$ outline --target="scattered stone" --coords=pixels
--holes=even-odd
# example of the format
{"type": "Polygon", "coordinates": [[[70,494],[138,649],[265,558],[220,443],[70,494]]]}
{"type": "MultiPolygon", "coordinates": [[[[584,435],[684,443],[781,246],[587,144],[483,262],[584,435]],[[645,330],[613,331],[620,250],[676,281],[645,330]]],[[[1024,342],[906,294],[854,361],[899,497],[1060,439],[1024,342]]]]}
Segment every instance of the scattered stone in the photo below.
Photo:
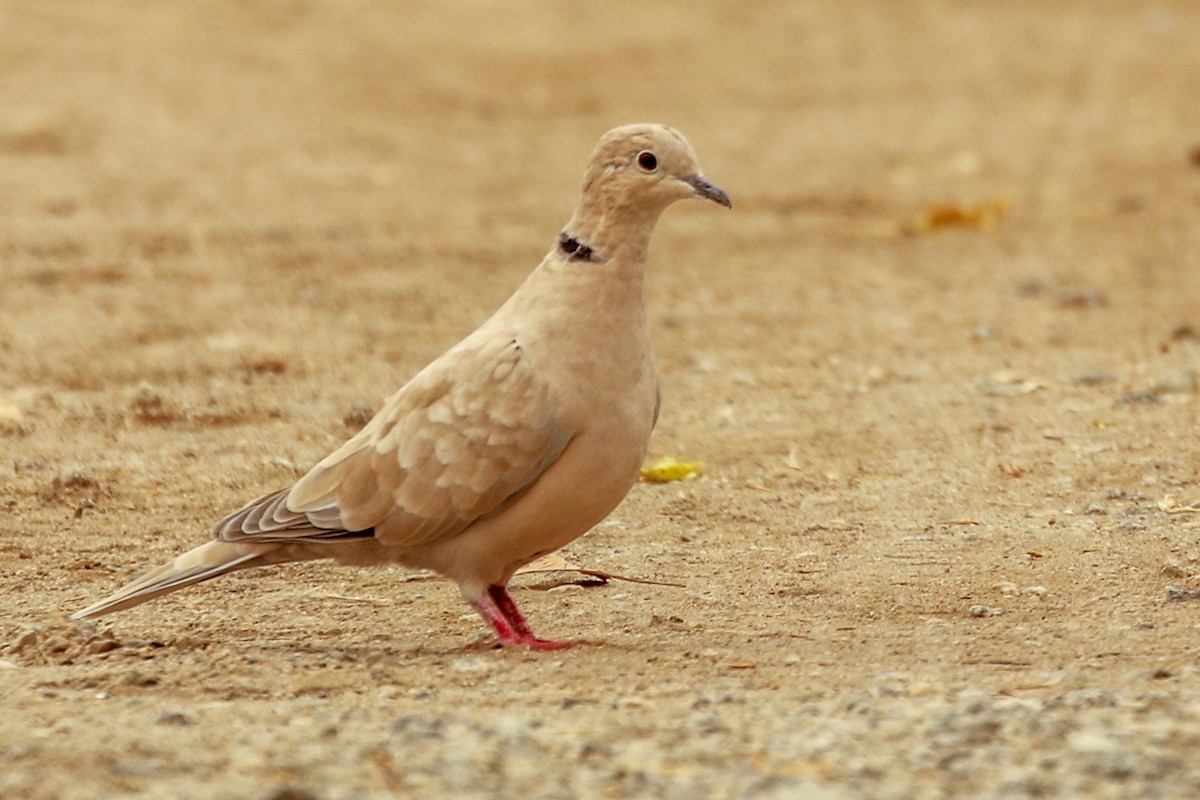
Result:
{"type": "Polygon", "coordinates": [[[390,728],[391,734],[417,738],[444,738],[445,723],[441,720],[414,715],[407,715],[396,718],[390,728]]]}
{"type": "Polygon", "coordinates": [[[161,680],[159,676],[150,674],[134,668],[125,673],[120,682],[122,685],[134,687],[144,687],[157,685],[161,680]]]}
{"type": "Polygon", "coordinates": [[[287,362],[282,357],[266,354],[243,357],[241,366],[244,372],[249,375],[260,375],[267,374],[276,375],[285,373],[288,368],[287,362]]]}
{"type": "Polygon", "coordinates": [[[1064,292],[1059,297],[1058,306],[1066,308],[1086,309],[1107,306],[1108,302],[1106,295],[1102,291],[1095,289],[1087,288],[1064,292]]]}
{"type": "Polygon", "coordinates": [[[164,392],[159,388],[147,382],[141,382],[131,393],[127,402],[127,408],[129,412],[137,421],[148,424],[161,424],[172,421],[178,416],[164,392]]]}
{"type": "Polygon", "coordinates": [[[1145,210],[1148,204],[1144,198],[1133,195],[1123,195],[1117,199],[1114,205],[1115,209],[1118,213],[1136,213],[1145,210]]]}
{"type": "Polygon", "coordinates": [[[1140,390],[1127,393],[1118,398],[1114,402],[1114,406],[1118,407],[1134,405],[1156,405],[1162,402],[1161,396],[1155,390],[1140,390]]]}
{"type": "Polygon", "coordinates": [[[1039,279],[1027,279],[1018,284],[1016,288],[1017,294],[1022,297],[1034,297],[1043,294],[1048,288],[1045,282],[1039,279]]]}
{"type": "MultiPolygon", "coordinates": [[[[1143,495],[1141,501],[1135,503],[1120,511],[1120,515],[1126,517],[1140,517],[1153,513],[1158,510],[1157,504],[1145,500],[1143,495]]],[[[1143,483],[1153,483],[1156,481],[1147,481],[1143,478],[1143,483]]]]}
{"type": "Polygon", "coordinates": [[[978,379],[972,384],[976,391],[988,396],[999,397],[1015,397],[1029,394],[1041,388],[1041,384],[1033,380],[1015,381],[1009,382],[1005,381],[989,380],[978,379]]]}
{"type": "Polygon", "coordinates": [[[1160,567],[1160,573],[1166,577],[1179,579],[1187,577],[1187,572],[1182,566],[1175,562],[1169,562],[1160,567]]]}
{"type": "Polygon", "coordinates": [[[25,416],[20,407],[13,403],[0,401],[0,435],[14,434],[26,431],[25,424],[25,416]]]}
{"type": "Polygon", "coordinates": [[[63,470],[54,478],[51,488],[55,495],[71,491],[86,489],[96,489],[100,486],[99,481],[86,473],[78,470],[63,470]]]}
{"type": "Polygon", "coordinates": [[[745,793],[740,795],[745,800],[792,800],[796,798],[804,798],[808,800],[849,800],[860,796],[848,788],[796,777],[771,776],[760,779],[747,789],[745,793]]]}
{"type": "Polygon", "coordinates": [[[1171,339],[1175,341],[1183,341],[1187,340],[1194,341],[1200,341],[1200,332],[1192,325],[1188,323],[1181,323],[1174,328],[1171,333],[1171,339]]]}
{"type": "Polygon", "coordinates": [[[112,651],[121,647],[121,643],[116,640],[111,631],[106,630],[92,637],[83,647],[84,654],[100,654],[112,651]]]}
{"type": "Polygon", "coordinates": [[[1115,500],[1144,501],[1146,500],[1146,496],[1137,492],[1128,492],[1122,489],[1113,488],[1106,491],[1105,495],[1106,499],[1115,500]]]}
{"type": "Polygon", "coordinates": [[[1188,589],[1172,586],[1166,587],[1166,598],[1167,602],[1184,602],[1194,600],[1200,598],[1200,590],[1188,589]]]}
{"type": "Polygon", "coordinates": [[[121,644],[109,630],[97,631],[95,624],[84,622],[73,623],[64,621],[42,626],[26,626],[2,649],[5,654],[15,657],[18,663],[29,665],[62,665],[71,664],[90,656],[101,655],[120,648],[121,644]]]}
{"type": "Polygon", "coordinates": [[[371,406],[365,403],[356,403],[351,406],[342,419],[343,424],[350,428],[359,429],[366,425],[374,415],[374,411],[371,406]]]}
{"type": "Polygon", "coordinates": [[[181,712],[164,712],[159,715],[155,721],[159,725],[181,727],[187,727],[195,724],[195,721],[187,715],[181,712]]]}
{"type": "MultiPolygon", "coordinates": [[[[102,483],[91,474],[80,469],[63,469],[46,485],[38,492],[39,497],[46,501],[57,502],[77,510],[85,502],[95,503],[105,492],[102,483]]],[[[79,512],[77,517],[83,513],[79,512]]]]}
{"type": "Polygon", "coordinates": [[[267,795],[263,800],[319,800],[317,795],[305,789],[294,787],[283,787],[267,795]]]}
{"type": "Polygon", "coordinates": [[[1071,385],[1078,386],[1098,386],[1116,382],[1117,378],[1114,374],[1107,372],[1083,372],[1064,378],[1065,382],[1071,385]]]}
{"type": "Polygon", "coordinates": [[[619,698],[614,702],[613,707],[620,709],[638,709],[653,706],[653,703],[644,697],[638,696],[628,696],[619,698]]]}
{"type": "Polygon", "coordinates": [[[976,618],[984,618],[998,616],[1004,613],[1002,608],[992,607],[980,604],[969,606],[968,612],[971,617],[976,618]]]}
{"type": "Polygon", "coordinates": [[[9,644],[5,651],[12,653],[22,653],[36,646],[39,639],[40,629],[29,627],[22,630],[9,644]]]}

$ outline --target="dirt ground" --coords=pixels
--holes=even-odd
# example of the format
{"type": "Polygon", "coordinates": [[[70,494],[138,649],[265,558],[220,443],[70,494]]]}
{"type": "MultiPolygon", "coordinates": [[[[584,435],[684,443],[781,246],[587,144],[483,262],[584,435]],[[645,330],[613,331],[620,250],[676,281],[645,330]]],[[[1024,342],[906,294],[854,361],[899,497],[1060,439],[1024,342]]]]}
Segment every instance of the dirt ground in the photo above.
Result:
{"type": "Polygon", "coordinates": [[[1200,7],[1191,2],[574,3],[277,2],[0,3],[0,381],[0,796],[5,798],[736,797],[1183,797],[1200,793],[1200,488],[1197,484],[1200,359],[1200,7]],[[578,564],[681,586],[616,582],[583,589],[554,576],[523,577],[514,593],[541,634],[592,642],[558,654],[478,649],[483,628],[447,582],[317,564],[241,573],[85,626],[64,619],[140,570],[207,539],[211,524],[250,497],[288,484],[355,430],[368,410],[495,309],[548,249],[572,208],[587,154],[606,128],[633,121],[664,121],[683,130],[735,208],[686,203],[667,212],[654,239],[646,298],[663,382],[664,409],[650,452],[705,462],[696,482],[638,485],[610,518],[564,552],[578,564]]]}

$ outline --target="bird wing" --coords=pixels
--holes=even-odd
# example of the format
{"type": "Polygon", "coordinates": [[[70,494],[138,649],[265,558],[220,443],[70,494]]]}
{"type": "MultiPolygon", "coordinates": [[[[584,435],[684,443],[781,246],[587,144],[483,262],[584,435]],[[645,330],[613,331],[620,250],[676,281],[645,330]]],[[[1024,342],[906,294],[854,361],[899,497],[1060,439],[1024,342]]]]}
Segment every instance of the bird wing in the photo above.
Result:
{"type": "Polygon", "coordinates": [[[217,525],[216,538],[233,542],[327,541],[375,535],[386,546],[411,546],[453,536],[477,520],[495,514],[517,499],[559,456],[572,438],[549,386],[537,375],[515,336],[476,334],[431,364],[388,400],[379,413],[356,435],[313,468],[290,489],[260,497],[217,525]]]}

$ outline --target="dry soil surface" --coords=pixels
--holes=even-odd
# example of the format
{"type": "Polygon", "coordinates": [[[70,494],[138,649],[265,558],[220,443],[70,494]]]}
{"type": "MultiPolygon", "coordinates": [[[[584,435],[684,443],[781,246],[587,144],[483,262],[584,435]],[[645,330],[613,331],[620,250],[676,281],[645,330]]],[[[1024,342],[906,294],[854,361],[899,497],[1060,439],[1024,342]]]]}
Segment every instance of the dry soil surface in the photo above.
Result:
{"type": "Polygon", "coordinates": [[[1183,797],[1200,793],[1200,488],[1197,484],[1200,351],[1200,8],[1193,2],[501,3],[280,2],[0,4],[0,535],[0,795],[5,798],[736,797],[1183,797]],[[148,566],[206,539],[212,523],[247,499],[289,483],[355,430],[389,392],[494,310],[555,240],[596,137],[613,125],[655,119],[683,129],[735,209],[684,203],[663,217],[654,243],[646,298],[663,380],[664,412],[650,452],[705,462],[696,482],[637,486],[610,519],[565,551],[579,565],[677,584],[576,586],[572,575],[526,577],[514,592],[541,634],[590,640],[558,654],[480,649],[481,626],[445,581],[317,564],[242,573],[85,626],[63,617],[148,566]]]}

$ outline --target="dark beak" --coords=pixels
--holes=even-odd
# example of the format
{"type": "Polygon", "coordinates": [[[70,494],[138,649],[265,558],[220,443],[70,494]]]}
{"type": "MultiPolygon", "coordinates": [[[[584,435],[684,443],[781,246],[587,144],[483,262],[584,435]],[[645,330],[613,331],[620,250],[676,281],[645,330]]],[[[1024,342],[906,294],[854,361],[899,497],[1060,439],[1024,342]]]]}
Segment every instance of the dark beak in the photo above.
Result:
{"type": "Polygon", "coordinates": [[[721,189],[700,175],[689,177],[684,179],[685,182],[693,187],[697,197],[705,198],[724,206],[727,208],[732,208],[731,202],[727,194],[721,189]]]}

